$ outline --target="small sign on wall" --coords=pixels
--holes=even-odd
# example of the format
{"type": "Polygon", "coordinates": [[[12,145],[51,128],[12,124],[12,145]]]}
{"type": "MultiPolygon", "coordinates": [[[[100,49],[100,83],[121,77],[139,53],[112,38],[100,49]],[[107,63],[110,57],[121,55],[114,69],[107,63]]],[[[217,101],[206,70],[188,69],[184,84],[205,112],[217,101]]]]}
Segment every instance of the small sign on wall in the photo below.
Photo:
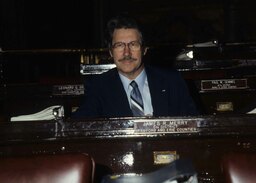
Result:
{"type": "Polygon", "coordinates": [[[53,90],[52,94],[55,95],[59,95],[63,96],[70,95],[83,95],[84,93],[84,87],[81,83],[81,85],[55,85],[53,86],[53,90]]]}
{"type": "Polygon", "coordinates": [[[202,80],[201,83],[201,90],[205,91],[212,90],[221,90],[238,89],[244,89],[248,88],[247,81],[247,79],[223,79],[219,80],[202,80]]]}

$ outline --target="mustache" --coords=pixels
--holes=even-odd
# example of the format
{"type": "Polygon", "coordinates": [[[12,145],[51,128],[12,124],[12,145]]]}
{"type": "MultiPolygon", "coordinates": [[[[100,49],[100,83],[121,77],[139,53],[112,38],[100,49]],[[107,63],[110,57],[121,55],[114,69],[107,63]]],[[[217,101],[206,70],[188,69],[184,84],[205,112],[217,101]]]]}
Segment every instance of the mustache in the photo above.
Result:
{"type": "Polygon", "coordinates": [[[121,59],[119,59],[119,61],[123,61],[128,60],[134,61],[138,60],[132,57],[133,56],[127,55],[129,56],[125,56],[121,59]]]}

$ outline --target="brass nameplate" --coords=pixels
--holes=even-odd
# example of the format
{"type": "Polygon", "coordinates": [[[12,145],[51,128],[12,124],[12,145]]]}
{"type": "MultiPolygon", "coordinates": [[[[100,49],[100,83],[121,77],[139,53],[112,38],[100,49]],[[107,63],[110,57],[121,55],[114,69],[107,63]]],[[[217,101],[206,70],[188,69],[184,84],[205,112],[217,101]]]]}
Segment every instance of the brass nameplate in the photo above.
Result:
{"type": "Polygon", "coordinates": [[[218,102],[216,103],[217,109],[217,111],[221,112],[232,111],[233,111],[233,103],[231,102],[218,102]]]}
{"type": "Polygon", "coordinates": [[[154,164],[168,164],[178,159],[179,159],[179,155],[175,152],[177,151],[155,151],[153,152],[154,160],[154,164]]]}
{"type": "Polygon", "coordinates": [[[202,80],[201,83],[201,90],[220,90],[237,89],[244,89],[248,88],[247,81],[247,79],[223,79],[219,80],[202,80]]]}
{"type": "Polygon", "coordinates": [[[149,134],[156,133],[187,133],[196,132],[198,131],[197,126],[197,121],[195,120],[191,120],[177,119],[175,120],[161,119],[156,120],[138,121],[134,121],[134,132],[137,133],[151,133],[149,134]]]}
{"type": "Polygon", "coordinates": [[[82,95],[84,94],[84,86],[82,85],[55,85],[53,86],[53,90],[52,94],[55,95],[82,95]]]}

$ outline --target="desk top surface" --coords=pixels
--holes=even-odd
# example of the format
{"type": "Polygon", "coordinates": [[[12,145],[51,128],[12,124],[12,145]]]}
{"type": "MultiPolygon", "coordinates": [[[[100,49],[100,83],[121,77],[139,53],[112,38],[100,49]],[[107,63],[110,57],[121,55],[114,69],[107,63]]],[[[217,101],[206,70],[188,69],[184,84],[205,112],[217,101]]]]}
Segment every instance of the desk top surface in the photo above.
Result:
{"type": "Polygon", "coordinates": [[[157,137],[161,138],[176,137],[174,138],[187,137],[216,136],[256,136],[256,115],[240,115],[238,116],[210,116],[188,117],[179,117],[143,118],[122,118],[100,119],[75,119],[44,121],[27,121],[3,123],[0,124],[0,142],[39,141],[74,139],[80,138],[89,139],[99,139],[136,138],[153,138],[157,137]]]}

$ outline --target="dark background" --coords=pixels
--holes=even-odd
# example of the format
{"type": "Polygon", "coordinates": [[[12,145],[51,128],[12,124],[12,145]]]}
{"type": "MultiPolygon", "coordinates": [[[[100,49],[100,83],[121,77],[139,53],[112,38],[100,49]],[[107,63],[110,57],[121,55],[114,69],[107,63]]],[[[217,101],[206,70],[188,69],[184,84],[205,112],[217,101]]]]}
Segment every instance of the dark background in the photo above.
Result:
{"type": "Polygon", "coordinates": [[[22,49],[40,49],[63,48],[100,48],[105,47],[104,42],[104,28],[108,19],[111,17],[121,13],[128,13],[132,15],[140,21],[146,31],[147,40],[150,46],[176,44],[185,44],[205,42],[217,39],[222,42],[256,42],[256,20],[255,1],[251,0],[178,0],[97,0],[34,0],[0,0],[0,43],[3,50],[22,49]]]}
{"type": "Polygon", "coordinates": [[[149,64],[156,65],[162,67],[176,67],[182,74],[188,85],[192,95],[203,114],[232,113],[246,113],[255,107],[255,83],[256,13],[256,0],[239,0],[0,0],[0,47],[4,51],[0,51],[0,122],[8,120],[12,116],[37,112],[51,105],[58,104],[65,106],[67,116],[71,114],[72,108],[77,108],[82,100],[80,95],[54,95],[53,86],[58,85],[64,85],[83,84],[86,80],[88,75],[81,75],[81,67],[90,64],[96,68],[106,63],[113,63],[107,49],[98,49],[106,47],[104,43],[104,32],[106,23],[111,17],[124,13],[128,13],[140,21],[145,31],[146,38],[149,48],[144,60],[149,64]],[[229,78],[248,78],[248,89],[240,90],[231,90],[201,91],[201,80],[231,79],[229,78]],[[178,54],[187,49],[194,49],[194,59],[189,62],[185,60],[176,60],[178,54]],[[208,42],[215,39],[220,40],[216,47],[185,47],[189,44],[208,42]],[[234,109],[222,112],[217,111],[216,104],[227,101],[233,103],[234,109]],[[224,44],[226,43],[240,43],[238,44],[224,44]]]}

